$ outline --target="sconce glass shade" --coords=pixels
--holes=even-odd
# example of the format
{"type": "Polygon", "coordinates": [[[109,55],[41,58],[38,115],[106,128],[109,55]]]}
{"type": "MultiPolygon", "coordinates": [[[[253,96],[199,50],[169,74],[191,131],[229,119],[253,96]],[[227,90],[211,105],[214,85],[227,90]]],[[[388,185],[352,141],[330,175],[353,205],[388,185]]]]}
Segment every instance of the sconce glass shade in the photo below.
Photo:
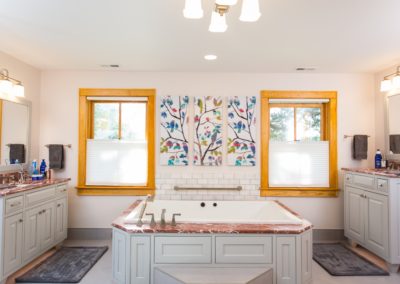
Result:
{"type": "Polygon", "coordinates": [[[199,19],[203,17],[204,13],[202,8],[202,4],[201,0],[185,0],[185,7],[183,11],[183,14],[185,18],[192,19],[199,19]]]}
{"type": "Polygon", "coordinates": [[[212,13],[211,22],[209,27],[209,31],[212,32],[224,32],[227,30],[226,17],[224,13],[222,16],[218,13],[214,11],[212,13]]]}
{"type": "Polygon", "coordinates": [[[12,94],[11,93],[13,89],[13,85],[11,81],[5,78],[0,80],[0,93],[8,94],[12,94]]]}
{"type": "Polygon", "coordinates": [[[216,0],[216,4],[221,5],[225,5],[232,6],[237,4],[238,0],[216,0]]]}
{"type": "Polygon", "coordinates": [[[13,95],[16,97],[25,97],[24,92],[24,86],[20,83],[19,83],[13,86],[13,95]]]}
{"type": "Polygon", "coordinates": [[[259,19],[261,15],[259,5],[259,0],[243,0],[242,5],[241,14],[239,20],[245,22],[255,22],[259,19]]]}
{"type": "Polygon", "coordinates": [[[392,78],[392,80],[391,85],[392,89],[400,89],[400,75],[396,75],[396,76],[392,78]]]}
{"type": "Polygon", "coordinates": [[[386,80],[381,81],[381,85],[380,88],[381,92],[387,92],[391,90],[392,86],[392,81],[388,79],[384,79],[386,80]]]}

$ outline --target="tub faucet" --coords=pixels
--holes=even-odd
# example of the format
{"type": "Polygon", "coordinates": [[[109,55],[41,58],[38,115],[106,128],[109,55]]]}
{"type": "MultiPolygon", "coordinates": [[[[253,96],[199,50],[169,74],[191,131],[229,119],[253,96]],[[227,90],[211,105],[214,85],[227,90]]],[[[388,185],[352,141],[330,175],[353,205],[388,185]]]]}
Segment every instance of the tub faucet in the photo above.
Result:
{"type": "Polygon", "coordinates": [[[161,219],[160,224],[161,226],[165,226],[166,224],[165,217],[166,209],[162,209],[161,215],[161,219]]]}
{"type": "Polygon", "coordinates": [[[150,195],[147,195],[146,199],[145,199],[143,204],[141,208],[140,214],[139,215],[138,220],[136,224],[139,228],[140,227],[144,224],[143,223],[142,219],[145,213],[146,208],[149,201],[153,201],[154,197],[150,195]]]}

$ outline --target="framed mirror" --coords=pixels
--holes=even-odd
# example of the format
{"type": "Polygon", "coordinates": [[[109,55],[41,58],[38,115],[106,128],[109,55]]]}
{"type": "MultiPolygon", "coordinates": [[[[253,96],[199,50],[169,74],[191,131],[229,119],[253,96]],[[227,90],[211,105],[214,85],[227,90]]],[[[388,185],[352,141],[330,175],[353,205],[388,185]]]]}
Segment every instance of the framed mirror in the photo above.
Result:
{"type": "Polygon", "coordinates": [[[397,94],[387,95],[386,106],[386,127],[385,136],[387,153],[389,158],[392,159],[400,160],[400,93],[397,94]]]}
{"type": "Polygon", "coordinates": [[[20,168],[19,164],[26,166],[30,159],[30,149],[31,145],[30,140],[31,110],[31,103],[25,99],[17,98],[10,99],[0,99],[0,172],[8,171],[20,168]]]}

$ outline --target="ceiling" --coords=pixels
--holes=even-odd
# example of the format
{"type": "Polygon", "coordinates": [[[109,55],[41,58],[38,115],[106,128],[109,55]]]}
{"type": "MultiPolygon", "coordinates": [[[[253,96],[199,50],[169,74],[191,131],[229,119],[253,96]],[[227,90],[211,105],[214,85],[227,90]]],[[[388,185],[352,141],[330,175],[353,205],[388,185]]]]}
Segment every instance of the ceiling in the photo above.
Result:
{"type": "Polygon", "coordinates": [[[205,16],[202,20],[186,20],[181,13],[185,0],[0,0],[0,50],[36,67],[47,69],[102,70],[101,64],[120,64],[119,70],[145,71],[234,72],[292,72],[298,67],[315,67],[317,72],[375,72],[400,62],[400,25],[399,20],[400,0],[260,0],[262,16],[257,23],[244,23],[239,21],[240,5],[235,5],[227,15],[228,31],[222,34],[207,32],[214,0],[203,0],[205,16]],[[204,60],[203,56],[210,53],[218,55],[218,60],[211,62],[204,60]]]}

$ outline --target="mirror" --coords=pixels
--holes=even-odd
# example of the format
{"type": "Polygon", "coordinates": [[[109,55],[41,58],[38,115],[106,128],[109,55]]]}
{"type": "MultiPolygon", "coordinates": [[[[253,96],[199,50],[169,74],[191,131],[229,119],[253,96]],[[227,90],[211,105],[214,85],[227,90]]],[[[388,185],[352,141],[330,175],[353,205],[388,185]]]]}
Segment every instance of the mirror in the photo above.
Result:
{"type": "Polygon", "coordinates": [[[394,155],[400,154],[400,94],[389,96],[387,98],[387,131],[386,135],[387,143],[387,149],[389,149],[389,154],[396,154],[394,155]]]}
{"type": "Polygon", "coordinates": [[[30,121],[31,103],[23,99],[16,98],[10,100],[0,99],[0,117],[1,121],[0,128],[0,171],[11,170],[16,167],[18,163],[25,164],[29,161],[30,139],[30,121]]]}

